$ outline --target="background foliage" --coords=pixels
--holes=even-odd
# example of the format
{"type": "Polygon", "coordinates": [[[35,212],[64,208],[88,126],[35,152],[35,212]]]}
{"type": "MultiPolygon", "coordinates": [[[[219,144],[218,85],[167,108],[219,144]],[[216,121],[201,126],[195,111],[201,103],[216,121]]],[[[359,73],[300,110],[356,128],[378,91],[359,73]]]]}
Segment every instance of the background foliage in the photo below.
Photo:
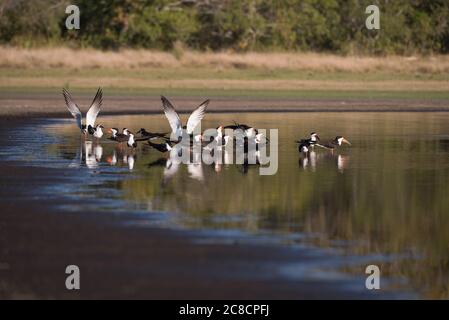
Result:
{"type": "Polygon", "coordinates": [[[447,53],[449,49],[449,1],[445,0],[285,0],[102,0],[95,1],[87,0],[70,1],[66,0],[0,0],[0,43],[26,47],[63,44],[73,47],[92,47],[106,49],[133,48],[146,48],[170,50],[180,45],[197,50],[270,51],[276,50],[334,52],[345,54],[357,53],[381,54],[447,53]],[[365,29],[365,8],[370,4],[377,4],[381,11],[381,30],[375,31],[365,29]],[[69,30],[65,29],[65,7],[72,3],[78,5],[81,12],[81,30],[69,30]]]}

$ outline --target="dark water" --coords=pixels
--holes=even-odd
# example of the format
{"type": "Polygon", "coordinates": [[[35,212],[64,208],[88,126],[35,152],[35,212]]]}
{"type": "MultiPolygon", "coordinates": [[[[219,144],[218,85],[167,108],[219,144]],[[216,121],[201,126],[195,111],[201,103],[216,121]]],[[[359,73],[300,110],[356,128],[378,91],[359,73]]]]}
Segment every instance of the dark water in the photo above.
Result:
{"type": "MultiPolygon", "coordinates": [[[[78,130],[72,121],[54,121],[42,126],[42,139],[26,140],[27,147],[21,147],[20,157],[38,165],[66,167],[81,178],[90,177],[88,184],[55,186],[58,192],[82,199],[99,199],[95,204],[96,209],[133,211],[148,216],[148,224],[159,223],[176,227],[222,232],[226,230],[278,237],[285,245],[308,244],[321,248],[332,248],[349,257],[368,257],[381,266],[382,274],[397,280],[392,286],[399,285],[424,297],[449,298],[449,113],[258,113],[254,114],[208,114],[202,128],[216,127],[220,124],[228,124],[235,120],[262,128],[279,130],[279,166],[276,175],[260,176],[258,166],[226,165],[181,165],[169,168],[164,163],[164,155],[142,143],[135,151],[118,149],[115,143],[103,139],[100,144],[81,142],[78,130]],[[318,132],[324,141],[339,135],[345,136],[352,144],[333,153],[323,150],[316,150],[307,159],[299,155],[294,140],[308,135],[312,131],[318,132]]],[[[169,131],[168,123],[163,115],[153,116],[125,116],[100,118],[105,127],[127,127],[136,132],[141,126],[152,131],[169,131]]],[[[361,270],[349,264],[338,268],[350,274],[361,270]]],[[[80,210],[92,203],[80,201],[79,205],[69,209],[80,210]]]]}

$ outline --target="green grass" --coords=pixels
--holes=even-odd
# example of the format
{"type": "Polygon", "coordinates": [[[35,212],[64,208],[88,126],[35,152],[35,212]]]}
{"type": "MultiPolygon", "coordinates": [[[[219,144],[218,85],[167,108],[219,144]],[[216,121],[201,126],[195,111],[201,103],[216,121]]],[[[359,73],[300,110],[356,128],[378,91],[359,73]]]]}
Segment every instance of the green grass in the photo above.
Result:
{"type": "Polygon", "coordinates": [[[26,77],[37,78],[41,77],[62,78],[66,78],[70,77],[74,78],[117,77],[152,80],[206,79],[249,80],[321,80],[364,81],[401,80],[426,80],[449,81],[449,73],[443,73],[434,74],[426,73],[405,73],[373,72],[360,73],[344,72],[320,72],[285,70],[280,69],[270,70],[256,68],[240,69],[227,69],[191,68],[158,68],[136,69],[124,69],[120,70],[112,69],[89,69],[75,70],[55,68],[49,69],[29,69],[7,68],[0,68],[0,77],[26,77]]]}
{"type": "Polygon", "coordinates": [[[330,72],[303,72],[291,70],[270,70],[254,68],[242,69],[231,68],[222,70],[206,68],[150,68],[134,70],[126,69],[117,70],[113,69],[88,69],[74,70],[59,68],[39,69],[0,68],[0,79],[5,84],[0,89],[0,95],[31,93],[35,95],[44,94],[54,94],[60,92],[61,87],[67,87],[80,93],[91,94],[94,90],[97,79],[113,79],[112,84],[102,85],[107,95],[118,95],[157,96],[161,94],[171,96],[230,97],[238,97],[269,99],[337,99],[341,100],[356,99],[374,100],[389,99],[422,100],[449,100],[449,90],[446,90],[449,79],[449,74],[401,73],[376,72],[372,73],[330,72]],[[268,88],[229,88],[225,86],[217,89],[216,85],[208,88],[207,80],[247,80],[251,81],[268,80],[264,85],[268,88]],[[287,80],[314,80],[312,87],[294,89],[296,84],[290,85],[282,89],[276,87],[276,82],[270,85],[269,80],[287,80]],[[183,80],[187,85],[178,85],[168,88],[157,84],[157,80],[164,80],[166,84],[173,80],[183,80]],[[395,88],[394,81],[409,81],[416,85],[407,92],[407,85],[402,84],[399,90],[395,88]],[[437,87],[422,86],[429,80],[436,82],[437,87]],[[145,87],[147,79],[152,81],[152,86],[145,87]],[[322,85],[333,84],[329,89],[323,89],[322,85]],[[199,82],[188,83],[189,80],[204,80],[199,82]],[[382,81],[389,81],[388,85],[383,86],[382,81]],[[347,84],[340,89],[339,84],[347,84]],[[72,83],[75,78],[79,84],[72,83]],[[121,82],[124,78],[128,82],[121,82]],[[85,79],[87,84],[82,84],[85,79]],[[20,82],[8,82],[16,80],[20,82]],[[377,86],[375,90],[371,89],[377,86]]]}
{"type": "MultiPolygon", "coordinates": [[[[109,95],[132,96],[157,96],[161,95],[189,97],[223,97],[273,99],[299,99],[322,100],[332,100],[336,99],[343,100],[359,99],[368,100],[414,100],[449,100],[449,92],[443,91],[392,91],[346,90],[342,91],[306,90],[242,90],[194,89],[174,88],[170,89],[164,88],[150,88],[146,89],[140,88],[135,89],[131,88],[124,88],[104,87],[104,92],[109,95]]],[[[7,88],[0,88],[0,96],[4,96],[10,94],[18,94],[27,93],[35,95],[45,95],[59,93],[61,89],[60,87],[32,88],[34,87],[23,88],[9,87],[7,88]]],[[[96,89],[88,88],[76,88],[77,93],[91,94],[96,89]]]]}

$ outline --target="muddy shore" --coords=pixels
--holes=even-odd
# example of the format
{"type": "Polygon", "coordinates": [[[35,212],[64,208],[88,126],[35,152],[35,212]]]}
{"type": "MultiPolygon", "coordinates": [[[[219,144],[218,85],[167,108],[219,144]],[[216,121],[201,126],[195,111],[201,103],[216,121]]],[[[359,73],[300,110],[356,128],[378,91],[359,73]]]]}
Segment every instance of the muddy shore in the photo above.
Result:
{"type": "MultiPolygon", "coordinates": [[[[415,100],[393,99],[360,99],[356,98],[350,99],[292,99],[229,97],[172,97],[173,101],[180,112],[188,112],[193,110],[203,99],[210,98],[211,102],[207,112],[334,112],[426,112],[449,111],[449,104],[448,100],[430,99],[415,100]]],[[[54,117],[67,117],[68,114],[60,94],[32,94],[0,93],[0,117],[5,118],[54,117]]],[[[159,96],[129,96],[105,95],[102,115],[135,114],[148,114],[161,113],[161,104],[159,96]]],[[[91,103],[92,96],[86,95],[77,95],[77,101],[83,110],[91,103]]]]}

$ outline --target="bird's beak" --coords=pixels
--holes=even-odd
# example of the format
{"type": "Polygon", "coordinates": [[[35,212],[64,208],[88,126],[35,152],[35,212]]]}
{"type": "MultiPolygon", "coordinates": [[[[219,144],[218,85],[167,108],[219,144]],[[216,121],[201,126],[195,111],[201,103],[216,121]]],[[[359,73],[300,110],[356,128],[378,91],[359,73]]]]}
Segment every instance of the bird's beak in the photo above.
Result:
{"type": "Polygon", "coordinates": [[[108,133],[112,133],[112,129],[110,127],[107,131],[108,133]]]}
{"type": "Polygon", "coordinates": [[[344,138],[343,137],[342,142],[347,144],[350,145],[352,144],[347,140],[344,138]]]}

